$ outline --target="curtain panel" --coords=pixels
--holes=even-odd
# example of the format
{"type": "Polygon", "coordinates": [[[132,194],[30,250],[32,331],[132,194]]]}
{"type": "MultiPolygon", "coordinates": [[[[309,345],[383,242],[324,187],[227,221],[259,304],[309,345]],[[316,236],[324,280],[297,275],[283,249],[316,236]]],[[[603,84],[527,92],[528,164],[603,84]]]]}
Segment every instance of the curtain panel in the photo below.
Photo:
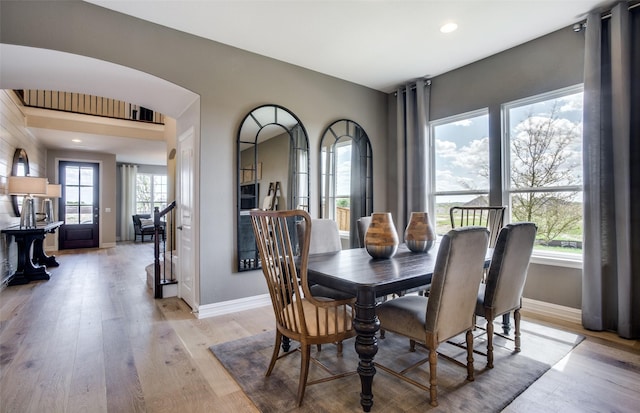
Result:
{"type": "Polygon", "coordinates": [[[640,8],[629,9],[629,3],[621,2],[612,9],[610,18],[604,19],[598,11],[588,14],[585,37],[584,116],[583,144],[584,204],[582,323],[585,328],[598,331],[604,330],[615,331],[623,338],[640,339],[640,116],[640,22],[640,8]]]}
{"type": "Polygon", "coordinates": [[[121,165],[121,192],[120,237],[121,241],[127,241],[134,240],[134,231],[132,215],[136,214],[136,189],[137,167],[136,165],[121,165]]]}
{"type": "MultiPolygon", "coordinates": [[[[430,191],[431,186],[427,171],[428,161],[427,151],[429,127],[430,80],[417,80],[414,86],[409,84],[397,90],[397,131],[398,198],[398,215],[397,220],[398,230],[403,233],[411,212],[429,212],[427,208],[427,195],[430,191]]],[[[432,220],[434,215],[429,213],[432,220]]]]}

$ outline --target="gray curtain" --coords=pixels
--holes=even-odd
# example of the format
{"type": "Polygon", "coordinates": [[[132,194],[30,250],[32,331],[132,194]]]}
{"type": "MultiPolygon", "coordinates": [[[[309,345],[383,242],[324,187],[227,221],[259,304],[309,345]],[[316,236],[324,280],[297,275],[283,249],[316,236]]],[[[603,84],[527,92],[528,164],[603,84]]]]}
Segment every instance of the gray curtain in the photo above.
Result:
{"type": "MultiPolygon", "coordinates": [[[[430,190],[430,180],[427,173],[428,167],[427,163],[429,159],[427,155],[430,90],[431,81],[422,79],[415,82],[415,87],[408,85],[397,90],[397,116],[398,190],[398,213],[397,222],[399,226],[398,230],[401,236],[411,212],[418,211],[427,211],[427,195],[430,190]]],[[[434,218],[430,212],[430,220],[434,218]]]]}
{"type": "Polygon", "coordinates": [[[585,56],[583,153],[584,175],[584,228],[582,318],[583,326],[588,329],[616,331],[622,338],[640,339],[640,116],[640,46],[639,7],[629,11],[627,2],[616,4],[610,18],[602,19],[600,13],[592,12],[587,18],[585,56]]]}
{"type": "Polygon", "coordinates": [[[357,228],[357,220],[362,217],[369,216],[373,212],[372,205],[372,193],[373,189],[372,184],[372,154],[370,142],[367,136],[359,125],[349,123],[349,127],[353,127],[352,140],[351,165],[351,177],[350,186],[351,190],[350,199],[350,248],[360,248],[357,228]]]}
{"type": "Polygon", "coordinates": [[[121,189],[120,222],[120,241],[129,241],[135,239],[132,215],[136,214],[136,187],[137,165],[121,165],[121,181],[120,185],[121,189]]]}

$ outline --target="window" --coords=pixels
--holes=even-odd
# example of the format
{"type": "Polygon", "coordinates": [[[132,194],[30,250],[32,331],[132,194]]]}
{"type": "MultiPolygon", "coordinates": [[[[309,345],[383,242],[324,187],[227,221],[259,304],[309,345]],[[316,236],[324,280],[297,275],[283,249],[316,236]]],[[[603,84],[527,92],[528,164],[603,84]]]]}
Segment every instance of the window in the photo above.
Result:
{"type": "Polygon", "coordinates": [[[155,207],[157,207],[161,210],[165,208],[167,204],[167,179],[166,175],[156,175],[152,174],[138,173],[136,179],[136,213],[141,214],[145,213],[149,214],[153,213],[155,207]]]}
{"type": "Polygon", "coordinates": [[[577,254],[582,252],[582,110],[583,96],[582,87],[572,87],[503,105],[504,133],[503,156],[506,173],[503,178],[503,187],[509,203],[508,213],[511,222],[532,221],[538,225],[535,253],[572,253],[577,254]]]}
{"type": "Polygon", "coordinates": [[[453,206],[475,206],[488,205],[489,183],[489,153],[488,110],[482,110],[435,121],[431,123],[432,183],[432,195],[430,200],[431,210],[435,211],[436,229],[437,234],[441,235],[451,229],[449,214],[449,209],[453,206]]]}

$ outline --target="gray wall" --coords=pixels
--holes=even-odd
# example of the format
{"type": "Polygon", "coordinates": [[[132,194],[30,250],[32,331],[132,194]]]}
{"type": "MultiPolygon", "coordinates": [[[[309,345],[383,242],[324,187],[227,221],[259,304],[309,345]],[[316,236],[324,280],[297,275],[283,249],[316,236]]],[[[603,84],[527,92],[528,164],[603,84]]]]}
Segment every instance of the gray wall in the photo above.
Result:
{"type": "MultiPolygon", "coordinates": [[[[493,159],[499,159],[501,151],[501,130],[500,105],[507,102],[578,84],[583,83],[584,32],[575,33],[570,26],[519,46],[436,77],[432,79],[430,107],[430,119],[435,120],[483,108],[489,108],[490,150],[493,159]]],[[[524,293],[525,297],[576,308],[581,307],[581,270],[547,265],[532,264],[524,293]]],[[[396,97],[389,94],[389,135],[394,137],[388,141],[390,155],[395,153],[395,123],[396,97]]],[[[390,186],[387,199],[393,213],[397,213],[397,192],[390,186]]],[[[391,157],[389,171],[395,176],[397,165],[396,159],[391,157]]],[[[499,190],[491,194],[492,203],[501,203],[499,190]]],[[[500,188],[500,177],[492,177],[492,187],[500,188]]]]}
{"type": "Polygon", "coordinates": [[[375,209],[386,210],[386,171],[387,103],[385,94],[344,81],[120,14],[84,2],[2,2],[0,16],[0,42],[57,50],[96,58],[138,69],[189,89],[200,96],[200,100],[177,118],[176,132],[177,136],[195,124],[199,173],[195,178],[200,190],[198,195],[199,223],[196,234],[199,239],[200,250],[197,260],[200,273],[199,304],[208,304],[266,293],[261,272],[235,273],[235,137],[241,120],[253,108],[261,104],[272,103],[286,107],[298,116],[307,130],[310,142],[311,190],[311,216],[318,216],[318,168],[317,164],[320,134],[335,119],[348,118],[357,122],[366,130],[372,143],[374,157],[375,209]]]}

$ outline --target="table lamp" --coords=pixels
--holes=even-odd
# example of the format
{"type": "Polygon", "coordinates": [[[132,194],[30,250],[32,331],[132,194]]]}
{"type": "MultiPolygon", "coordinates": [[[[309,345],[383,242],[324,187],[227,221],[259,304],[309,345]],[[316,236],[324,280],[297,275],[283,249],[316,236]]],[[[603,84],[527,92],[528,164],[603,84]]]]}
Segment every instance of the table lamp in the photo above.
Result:
{"type": "Polygon", "coordinates": [[[47,223],[51,223],[55,221],[53,205],[51,198],[59,198],[61,195],[61,184],[51,184],[47,183],[46,193],[36,195],[36,196],[44,198],[42,206],[42,212],[44,215],[44,221],[47,223]]]}
{"type": "Polygon", "coordinates": [[[36,219],[33,195],[46,193],[47,183],[46,178],[42,178],[26,176],[10,176],[8,179],[8,191],[9,195],[24,196],[20,216],[20,228],[36,228],[36,219]]]}

